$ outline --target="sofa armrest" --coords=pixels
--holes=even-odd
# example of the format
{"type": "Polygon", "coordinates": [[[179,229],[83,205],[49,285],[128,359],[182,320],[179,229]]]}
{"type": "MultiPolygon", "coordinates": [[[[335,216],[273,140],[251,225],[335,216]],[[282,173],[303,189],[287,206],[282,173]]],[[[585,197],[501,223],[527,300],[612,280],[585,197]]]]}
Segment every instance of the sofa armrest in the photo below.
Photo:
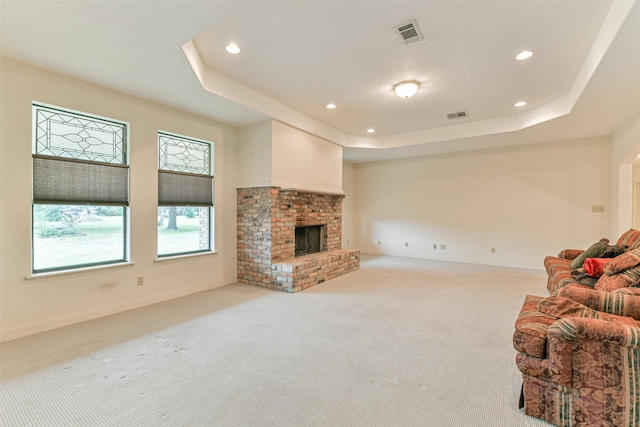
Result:
{"type": "Polygon", "coordinates": [[[635,326],[597,319],[593,319],[572,317],[557,320],[549,329],[549,335],[562,336],[565,340],[573,342],[574,346],[579,345],[581,341],[598,341],[602,342],[607,341],[625,347],[635,347],[640,348],[640,323],[636,322],[635,326]]]}
{"type": "Polygon", "coordinates": [[[557,290],[554,295],[572,300],[592,309],[602,312],[622,316],[628,316],[640,321],[640,288],[625,288],[614,291],[602,291],[587,287],[577,286],[567,286],[557,290]]]}
{"type": "Polygon", "coordinates": [[[640,361],[640,322],[635,326],[625,325],[596,319],[576,318],[565,318],[557,321],[549,330],[549,358],[551,369],[565,375],[559,378],[566,380],[566,375],[571,375],[569,380],[572,391],[572,405],[573,420],[578,420],[580,425],[632,425],[638,416],[636,399],[638,386],[637,371],[640,361]],[[572,344],[569,350],[567,343],[572,344]]]}
{"type": "Polygon", "coordinates": [[[542,299],[538,304],[538,309],[540,312],[557,319],[575,317],[594,319],[599,319],[617,323],[627,324],[635,326],[637,322],[633,318],[626,316],[616,315],[593,309],[585,305],[565,297],[559,296],[552,296],[542,299]]]}
{"type": "Polygon", "coordinates": [[[565,249],[560,252],[557,257],[560,258],[568,260],[573,260],[579,256],[580,254],[584,252],[584,250],[576,249],[565,249]]]}

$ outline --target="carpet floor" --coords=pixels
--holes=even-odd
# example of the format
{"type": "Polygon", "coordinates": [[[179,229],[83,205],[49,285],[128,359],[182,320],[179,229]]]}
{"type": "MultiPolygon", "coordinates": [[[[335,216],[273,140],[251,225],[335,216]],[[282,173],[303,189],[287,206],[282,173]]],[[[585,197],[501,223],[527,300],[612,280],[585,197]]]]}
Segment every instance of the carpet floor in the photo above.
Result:
{"type": "Polygon", "coordinates": [[[514,323],[526,293],[547,296],[543,271],[404,258],[363,256],[360,270],[292,295],[242,284],[235,284],[0,344],[0,425],[5,426],[482,426],[550,426],[525,414],[517,408],[521,379],[511,341],[514,323]]]}

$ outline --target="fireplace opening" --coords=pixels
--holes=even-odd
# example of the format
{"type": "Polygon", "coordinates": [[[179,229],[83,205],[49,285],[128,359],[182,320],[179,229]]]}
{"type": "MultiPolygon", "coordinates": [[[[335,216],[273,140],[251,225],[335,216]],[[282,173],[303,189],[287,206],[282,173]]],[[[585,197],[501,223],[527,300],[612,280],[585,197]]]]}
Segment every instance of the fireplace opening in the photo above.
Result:
{"type": "Polygon", "coordinates": [[[316,225],[312,226],[303,226],[295,228],[295,255],[296,257],[310,254],[322,251],[322,225],[316,225]]]}

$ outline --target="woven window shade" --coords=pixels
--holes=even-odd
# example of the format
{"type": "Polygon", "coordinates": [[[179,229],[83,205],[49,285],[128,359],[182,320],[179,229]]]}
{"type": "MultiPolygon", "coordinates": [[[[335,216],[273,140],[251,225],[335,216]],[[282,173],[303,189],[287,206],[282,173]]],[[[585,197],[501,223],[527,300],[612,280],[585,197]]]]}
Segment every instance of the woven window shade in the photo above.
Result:
{"type": "Polygon", "coordinates": [[[160,170],[158,180],[158,206],[213,206],[213,176],[190,174],[160,170]]]}
{"type": "Polygon", "coordinates": [[[128,166],[66,159],[57,157],[33,156],[33,203],[54,203],[128,206],[128,166]]]}

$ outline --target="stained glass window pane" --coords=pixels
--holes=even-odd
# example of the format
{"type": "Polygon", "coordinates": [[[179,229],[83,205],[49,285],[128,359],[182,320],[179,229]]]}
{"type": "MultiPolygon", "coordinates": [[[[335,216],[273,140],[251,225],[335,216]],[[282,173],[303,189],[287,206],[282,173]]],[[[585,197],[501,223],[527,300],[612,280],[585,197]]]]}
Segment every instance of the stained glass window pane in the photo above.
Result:
{"type": "Polygon", "coordinates": [[[116,164],[126,164],[125,140],[126,134],[124,124],[107,120],[58,110],[40,105],[34,104],[35,130],[35,154],[77,159],[116,164]]]}
{"type": "Polygon", "coordinates": [[[211,143],[198,141],[163,133],[159,133],[159,169],[173,171],[184,172],[194,174],[212,175],[211,170],[211,143]]]}

